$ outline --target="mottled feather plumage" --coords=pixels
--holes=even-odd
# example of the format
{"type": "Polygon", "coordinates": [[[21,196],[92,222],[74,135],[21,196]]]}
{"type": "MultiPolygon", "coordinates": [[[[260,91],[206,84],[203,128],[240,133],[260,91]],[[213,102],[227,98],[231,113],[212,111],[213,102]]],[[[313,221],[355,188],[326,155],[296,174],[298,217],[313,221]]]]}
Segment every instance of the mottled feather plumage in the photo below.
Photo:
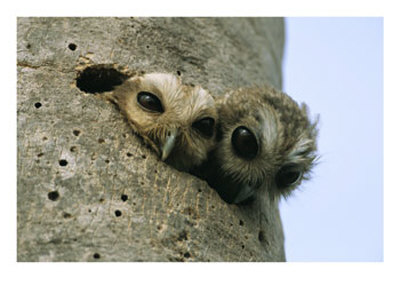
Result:
{"type": "Polygon", "coordinates": [[[171,74],[159,73],[151,73],[146,75],[135,76],[127,80],[106,96],[110,100],[116,103],[127,118],[134,131],[142,137],[157,153],[164,160],[169,164],[182,171],[189,171],[192,167],[197,166],[206,160],[207,154],[215,145],[214,123],[218,120],[213,97],[205,90],[198,86],[191,86],[182,84],[181,79],[171,74]],[[151,111],[142,106],[137,100],[141,92],[149,93],[159,99],[163,111],[151,111]],[[204,119],[208,121],[207,125],[212,132],[212,136],[203,135],[193,124],[204,119]]]}
{"type": "MultiPolygon", "coordinates": [[[[278,199],[280,195],[287,196],[306,178],[315,162],[316,154],[317,121],[311,121],[308,115],[308,110],[305,104],[299,105],[286,94],[270,86],[266,85],[261,87],[251,87],[235,90],[216,100],[216,105],[219,117],[219,123],[217,129],[217,146],[206,163],[202,165],[197,174],[206,179],[209,184],[217,191],[224,200],[230,203],[237,203],[254,198],[278,199]],[[245,134],[252,133],[257,144],[257,154],[250,159],[244,158],[245,154],[238,155],[233,142],[235,132],[240,127],[245,134]],[[282,185],[293,180],[292,185],[282,185]],[[294,179],[298,171],[299,179],[294,179]],[[285,179],[284,176],[293,178],[285,179]]],[[[242,145],[243,149],[248,149],[249,145],[242,145]]]]}

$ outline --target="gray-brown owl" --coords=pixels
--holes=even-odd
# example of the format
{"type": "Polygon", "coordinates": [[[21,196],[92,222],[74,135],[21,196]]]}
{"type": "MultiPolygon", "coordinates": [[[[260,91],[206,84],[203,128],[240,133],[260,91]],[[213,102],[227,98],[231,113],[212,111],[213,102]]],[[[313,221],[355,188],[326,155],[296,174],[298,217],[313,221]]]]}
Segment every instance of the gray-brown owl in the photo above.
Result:
{"type": "Polygon", "coordinates": [[[121,85],[116,87],[114,91],[107,93],[106,98],[116,103],[127,118],[134,131],[138,134],[155,150],[162,160],[182,171],[188,171],[193,167],[201,164],[207,158],[207,154],[215,145],[215,126],[217,118],[217,114],[213,97],[205,90],[198,86],[182,85],[181,79],[171,74],[157,73],[151,73],[130,78],[121,85]]]}
{"type": "Polygon", "coordinates": [[[217,127],[217,147],[210,155],[210,159],[202,166],[197,174],[206,179],[210,186],[214,188],[227,203],[239,203],[247,200],[264,198],[277,199],[282,195],[286,196],[306,178],[316,160],[316,153],[317,121],[311,122],[308,116],[308,110],[305,104],[299,105],[287,95],[269,86],[244,88],[228,93],[223,97],[216,100],[216,104],[219,117],[219,123],[217,127]]]}

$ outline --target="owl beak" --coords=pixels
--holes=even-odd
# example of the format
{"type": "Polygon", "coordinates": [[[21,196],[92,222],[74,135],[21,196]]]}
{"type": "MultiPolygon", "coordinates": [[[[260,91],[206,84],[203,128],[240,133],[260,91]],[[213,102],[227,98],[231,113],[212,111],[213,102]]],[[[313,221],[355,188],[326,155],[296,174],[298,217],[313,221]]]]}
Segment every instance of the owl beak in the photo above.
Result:
{"type": "Polygon", "coordinates": [[[165,141],[165,142],[161,147],[161,160],[164,161],[166,160],[172,151],[175,145],[176,139],[179,133],[179,130],[177,129],[172,129],[174,130],[170,130],[165,141]]]}
{"type": "Polygon", "coordinates": [[[244,201],[252,196],[254,192],[254,188],[247,184],[245,184],[239,192],[234,199],[232,203],[236,204],[244,201]]]}

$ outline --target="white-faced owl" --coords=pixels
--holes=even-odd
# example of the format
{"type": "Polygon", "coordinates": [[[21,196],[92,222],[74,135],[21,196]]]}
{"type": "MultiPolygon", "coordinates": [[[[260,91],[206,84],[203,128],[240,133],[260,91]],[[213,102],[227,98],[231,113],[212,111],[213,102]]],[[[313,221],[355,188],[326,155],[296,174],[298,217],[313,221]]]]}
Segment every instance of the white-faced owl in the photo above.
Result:
{"type": "Polygon", "coordinates": [[[112,91],[106,94],[106,98],[116,103],[126,117],[134,131],[142,137],[157,153],[163,161],[182,171],[189,171],[192,167],[197,166],[206,160],[208,154],[215,145],[215,126],[217,119],[217,114],[213,97],[204,89],[198,86],[183,85],[181,79],[171,74],[157,73],[151,73],[143,75],[133,76],[112,91]]]}
{"type": "Polygon", "coordinates": [[[317,121],[310,121],[307,105],[303,104],[299,105],[287,95],[269,86],[242,88],[228,93],[223,97],[216,100],[219,121],[217,127],[217,148],[211,152],[208,161],[199,168],[196,174],[204,179],[218,192],[222,199],[229,203],[239,203],[256,199],[266,199],[275,200],[282,196],[288,196],[308,175],[316,160],[316,153],[317,121]]]}

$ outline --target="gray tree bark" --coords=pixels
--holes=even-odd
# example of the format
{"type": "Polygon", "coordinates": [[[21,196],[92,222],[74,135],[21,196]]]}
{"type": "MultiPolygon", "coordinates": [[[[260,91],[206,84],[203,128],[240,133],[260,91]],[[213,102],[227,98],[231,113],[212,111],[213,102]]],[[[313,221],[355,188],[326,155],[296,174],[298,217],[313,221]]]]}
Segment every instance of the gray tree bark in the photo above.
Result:
{"type": "Polygon", "coordinates": [[[134,135],[119,111],[111,104],[78,88],[76,79],[86,67],[101,64],[114,68],[125,74],[136,71],[173,73],[181,76],[184,83],[199,84],[217,96],[228,90],[248,85],[269,82],[280,88],[284,33],[283,20],[279,18],[18,18],[17,57],[18,62],[17,105],[18,130],[17,187],[17,211],[18,261],[285,261],[282,229],[278,207],[274,205],[268,214],[259,214],[256,205],[240,206],[226,204],[204,181],[166,165],[134,135]]]}

